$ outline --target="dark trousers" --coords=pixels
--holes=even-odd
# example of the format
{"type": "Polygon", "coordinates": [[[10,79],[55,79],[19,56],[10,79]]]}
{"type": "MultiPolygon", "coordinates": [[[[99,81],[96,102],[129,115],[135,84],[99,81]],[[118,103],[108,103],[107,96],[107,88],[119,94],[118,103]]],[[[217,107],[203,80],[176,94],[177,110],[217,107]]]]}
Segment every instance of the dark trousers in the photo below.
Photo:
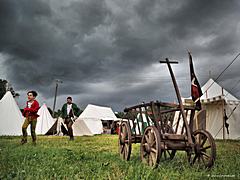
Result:
{"type": "Polygon", "coordinates": [[[32,119],[31,117],[27,117],[29,118],[26,118],[23,125],[22,126],[22,131],[23,135],[22,140],[26,142],[27,140],[27,128],[30,124],[32,140],[34,143],[36,140],[36,135],[35,130],[37,122],[37,119],[32,119]]]}
{"type": "Polygon", "coordinates": [[[68,129],[68,133],[71,139],[72,137],[73,139],[73,129],[72,128],[73,122],[71,118],[65,118],[65,123],[68,129]]]}

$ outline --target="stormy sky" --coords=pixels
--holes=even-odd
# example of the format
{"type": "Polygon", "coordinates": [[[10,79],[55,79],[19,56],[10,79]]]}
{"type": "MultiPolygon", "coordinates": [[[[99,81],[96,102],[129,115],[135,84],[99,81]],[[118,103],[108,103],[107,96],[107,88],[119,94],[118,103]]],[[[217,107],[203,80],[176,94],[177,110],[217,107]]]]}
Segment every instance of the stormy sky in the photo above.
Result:
{"type": "MultiPolygon", "coordinates": [[[[26,91],[35,89],[39,94],[38,99],[40,104],[45,103],[52,108],[55,88],[55,79],[61,79],[63,83],[59,85],[57,103],[59,109],[65,101],[67,96],[72,96],[75,102],[82,108],[91,103],[101,105],[111,106],[116,111],[121,111],[124,107],[153,100],[172,102],[176,100],[172,83],[166,65],[157,63],[167,57],[179,61],[179,65],[172,65],[183,97],[190,97],[190,80],[187,49],[192,52],[196,74],[202,86],[210,77],[216,78],[240,51],[240,1],[226,0],[227,1],[187,0],[181,1],[175,0],[67,0],[0,0],[0,78],[8,80],[16,91],[20,93],[19,105],[23,106],[26,99],[26,91]]],[[[235,84],[240,80],[240,57],[220,78],[217,82],[239,98],[240,94],[240,85],[235,84]]]]}

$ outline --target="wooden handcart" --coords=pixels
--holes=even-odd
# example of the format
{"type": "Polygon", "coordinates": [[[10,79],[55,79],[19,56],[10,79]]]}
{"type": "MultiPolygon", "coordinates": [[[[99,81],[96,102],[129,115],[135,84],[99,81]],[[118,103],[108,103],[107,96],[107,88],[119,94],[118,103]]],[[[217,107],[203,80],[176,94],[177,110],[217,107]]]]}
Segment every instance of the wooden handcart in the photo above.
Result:
{"type": "Polygon", "coordinates": [[[162,63],[166,63],[169,69],[178,100],[178,104],[161,102],[159,101],[144,103],[124,109],[125,117],[120,123],[119,136],[119,153],[124,160],[129,160],[131,153],[133,143],[140,143],[140,155],[141,161],[151,166],[156,167],[162,160],[173,159],[177,151],[186,151],[188,160],[191,165],[196,165],[203,167],[209,168],[213,166],[216,156],[216,147],[215,142],[211,134],[207,130],[200,129],[193,131],[194,118],[196,110],[195,106],[184,106],[182,102],[179,90],[170,63],[178,63],[176,62],[170,62],[166,57],[166,61],[159,61],[162,63]]]}

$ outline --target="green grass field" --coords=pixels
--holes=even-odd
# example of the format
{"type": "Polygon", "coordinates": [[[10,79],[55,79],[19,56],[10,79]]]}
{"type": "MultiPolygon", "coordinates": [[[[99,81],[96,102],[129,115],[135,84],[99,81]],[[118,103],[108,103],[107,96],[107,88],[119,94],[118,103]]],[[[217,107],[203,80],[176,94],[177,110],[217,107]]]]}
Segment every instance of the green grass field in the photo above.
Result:
{"type": "Polygon", "coordinates": [[[0,137],[0,179],[187,179],[218,178],[240,179],[240,141],[216,141],[217,149],[217,159],[213,168],[209,170],[194,168],[189,165],[184,152],[178,152],[173,160],[162,162],[158,168],[154,169],[141,163],[139,155],[139,144],[134,143],[130,161],[122,161],[118,153],[118,147],[117,143],[118,137],[115,135],[98,135],[91,137],[76,137],[74,141],[69,141],[68,137],[48,136],[38,136],[37,146],[33,146],[30,142],[24,145],[20,145],[20,137],[0,137]]]}

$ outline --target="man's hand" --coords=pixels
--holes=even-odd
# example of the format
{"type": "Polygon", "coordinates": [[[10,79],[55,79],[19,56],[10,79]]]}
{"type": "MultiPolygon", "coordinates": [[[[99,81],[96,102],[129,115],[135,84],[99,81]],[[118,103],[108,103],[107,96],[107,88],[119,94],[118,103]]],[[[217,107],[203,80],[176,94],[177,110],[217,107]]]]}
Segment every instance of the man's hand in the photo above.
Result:
{"type": "Polygon", "coordinates": [[[30,108],[24,108],[24,111],[29,111],[30,108]]]}

